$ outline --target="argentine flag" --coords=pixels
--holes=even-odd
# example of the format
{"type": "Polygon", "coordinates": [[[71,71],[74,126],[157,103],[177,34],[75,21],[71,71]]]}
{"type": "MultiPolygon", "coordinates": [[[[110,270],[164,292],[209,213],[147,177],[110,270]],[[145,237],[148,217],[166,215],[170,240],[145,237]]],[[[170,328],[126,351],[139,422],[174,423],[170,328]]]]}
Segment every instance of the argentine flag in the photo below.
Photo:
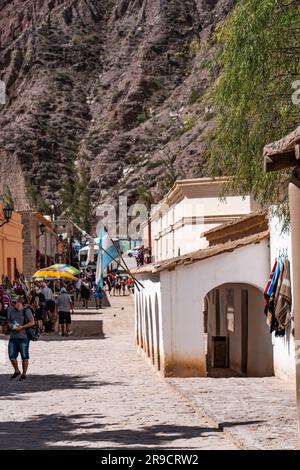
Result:
{"type": "Polygon", "coordinates": [[[101,224],[99,234],[99,249],[97,261],[96,280],[97,285],[103,286],[103,275],[104,271],[107,267],[114,259],[118,259],[120,255],[109,235],[103,225],[101,224]]]}

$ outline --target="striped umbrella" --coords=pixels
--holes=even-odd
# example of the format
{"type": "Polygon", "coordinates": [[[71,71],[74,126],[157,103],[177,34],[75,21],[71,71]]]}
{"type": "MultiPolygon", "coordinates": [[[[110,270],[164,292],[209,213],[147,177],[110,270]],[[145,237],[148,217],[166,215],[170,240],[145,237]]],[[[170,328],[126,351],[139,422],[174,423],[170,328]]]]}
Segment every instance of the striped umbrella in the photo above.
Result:
{"type": "Polygon", "coordinates": [[[47,269],[43,269],[38,271],[34,274],[33,279],[56,280],[54,279],[65,280],[76,281],[77,279],[73,274],[56,270],[49,270],[49,268],[47,269]]]}
{"type": "Polygon", "coordinates": [[[74,276],[80,274],[80,271],[74,267],[70,265],[64,264],[55,264],[47,268],[44,270],[57,271],[74,275],[74,276]]]}

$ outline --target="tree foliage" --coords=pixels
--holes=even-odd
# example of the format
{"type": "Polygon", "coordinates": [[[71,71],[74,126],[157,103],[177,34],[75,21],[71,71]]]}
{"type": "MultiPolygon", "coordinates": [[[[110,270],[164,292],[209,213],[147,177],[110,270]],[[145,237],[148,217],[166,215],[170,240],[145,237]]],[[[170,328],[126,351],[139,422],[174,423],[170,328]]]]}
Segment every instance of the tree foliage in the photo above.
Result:
{"type": "Polygon", "coordinates": [[[91,193],[89,185],[90,183],[90,176],[89,171],[85,164],[82,163],[74,178],[71,177],[65,180],[62,189],[61,197],[62,197],[64,212],[76,221],[82,229],[89,233],[91,229],[92,213],[91,193]]]}
{"type": "Polygon", "coordinates": [[[215,37],[217,48],[217,60],[222,71],[211,96],[216,117],[216,127],[207,135],[207,166],[211,174],[218,175],[222,174],[233,176],[231,186],[244,194],[251,192],[263,204],[286,202],[286,193],[281,183],[289,176],[289,172],[274,173],[265,175],[263,171],[262,152],[265,144],[281,138],[299,125],[300,107],[292,103],[293,83],[300,78],[300,0],[240,0],[226,22],[218,28],[215,37]]]}

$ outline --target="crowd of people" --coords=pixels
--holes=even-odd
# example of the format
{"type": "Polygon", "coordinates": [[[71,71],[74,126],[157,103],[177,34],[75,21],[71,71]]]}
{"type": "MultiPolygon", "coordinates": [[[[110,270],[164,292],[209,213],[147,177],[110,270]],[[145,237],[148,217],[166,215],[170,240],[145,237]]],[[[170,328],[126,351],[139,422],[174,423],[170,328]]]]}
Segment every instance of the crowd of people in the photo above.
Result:
{"type": "Polygon", "coordinates": [[[79,277],[75,287],[76,289],[76,300],[83,303],[83,308],[88,308],[91,297],[95,298],[96,309],[100,309],[102,304],[101,301],[104,296],[104,291],[107,291],[110,295],[117,296],[115,295],[124,296],[134,292],[134,278],[118,273],[109,273],[104,279],[104,285],[103,289],[96,284],[95,274],[91,272],[86,271],[79,277]]]}
{"type": "Polygon", "coordinates": [[[30,291],[24,282],[17,280],[13,286],[3,285],[0,288],[0,325],[3,333],[10,335],[8,346],[8,352],[9,358],[14,369],[14,373],[10,379],[15,379],[19,377],[21,381],[26,379],[29,362],[29,351],[30,341],[38,339],[41,333],[54,332],[57,319],[59,326],[59,334],[66,337],[72,335],[71,326],[71,311],[74,312],[74,304],[71,296],[68,292],[67,287],[62,284],[54,282],[36,282],[32,286],[30,291]],[[22,365],[22,374],[19,368],[18,361],[19,354],[21,355],[22,365]]]}
{"type": "MultiPolygon", "coordinates": [[[[11,329],[8,319],[8,313],[15,304],[16,300],[21,301],[24,308],[30,310],[41,332],[48,333],[54,332],[56,323],[59,318],[60,306],[60,299],[63,294],[67,294],[70,299],[70,305],[72,310],[74,307],[74,297],[73,295],[74,287],[70,284],[55,281],[45,282],[33,282],[30,291],[24,282],[17,280],[14,285],[9,286],[5,285],[0,286],[0,326],[4,335],[11,329]]],[[[61,327],[58,333],[62,333],[61,327]]],[[[67,308],[68,312],[71,309],[67,308]]]]}
{"type": "Polygon", "coordinates": [[[12,284],[8,281],[0,285],[0,333],[10,336],[8,347],[9,358],[14,369],[14,373],[11,378],[15,379],[20,376],[20,380],[25,380],[28,367],[30,338],[28,334],[29,329],[36,328],[38,335],[56,333],[58,323],[58,334],[63,337],[69,337],[72,333],[71,326],[72,322],[71,316],[74,312],[75,301],[82,302],[82,307],[88,309],[90,300],[94,297],[96,309],[102,309],[102,300],[105,296],[105,289],[111,295],[126,295],[126,288],[129,293],[133,292],[134,286],[134,279],[117,273],[110,273],[104,280],[104,288],[96,284],[96,277],[94,272],[87,270],[79,276],[76,282],[52,281],[34,281],[29,289],[26,283],[20,277],[12,284]],[[20,353],[22,361],[22,374],[19,369],[17,359],[20,353]]]}
{"type": "Polygon", "coordinates": [[[127,292],[127,290],[129,294],[134,291],[134,281],[132,277],[124,276],[119,273],[113,274],[115,273],[111,273],[106,277],[105,282],[105,284],[110,295],[116,296],[117,295],[121,295],[125,296],[127,292]]]}
{"type": "Polygon", "coordinates": [[[119,273],[110,273],[104,280],[104,287],[97,286],[95,273],[91,270],[87,270],[81,274],[76,282],[64,282],[60,281],[38,282],[32,283],[30,290],[23,280],[17,279],[13,284],[7,283],[0,286],[0,332],[5,333],[8,331],[8,325],[6,319],[6,311],[12,304],[14,299],[18,296],[24,297],[24,303],[31,310],[38,325],[41,331],[45,333],[49,333],[54,332],[58,317],[59,308],[57,304],[57,299],[62,292],[68,294],[72,303],[71,312],[76,302],[82,302],[82,307],[87,309],[91,306],[91,302],[95,302],[95,307],[97,310],[102,308],[102,300],[105,295],[104,291],[106,291],[112,296],[124,296],[134,292],[134,279],[119,273]]]}

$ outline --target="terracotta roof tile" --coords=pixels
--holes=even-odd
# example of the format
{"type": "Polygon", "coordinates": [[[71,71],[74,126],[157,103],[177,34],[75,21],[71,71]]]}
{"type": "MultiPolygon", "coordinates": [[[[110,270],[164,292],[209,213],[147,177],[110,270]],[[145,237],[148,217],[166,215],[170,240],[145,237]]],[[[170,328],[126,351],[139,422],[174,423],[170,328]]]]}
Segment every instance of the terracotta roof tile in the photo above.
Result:
{"type": "Polygon", "coordinates": [[[221,254],[235,251],[235,250],[251,244],[257,244],[269,238],[270,234],[269,230],[237,240],[224,243],[190,253],[179,257],[148,265],[132,270],[131,273],[134,274],[158,273],[167,270],[172,270],[181,265],[186,265],[201,261],[221,254]]]}

